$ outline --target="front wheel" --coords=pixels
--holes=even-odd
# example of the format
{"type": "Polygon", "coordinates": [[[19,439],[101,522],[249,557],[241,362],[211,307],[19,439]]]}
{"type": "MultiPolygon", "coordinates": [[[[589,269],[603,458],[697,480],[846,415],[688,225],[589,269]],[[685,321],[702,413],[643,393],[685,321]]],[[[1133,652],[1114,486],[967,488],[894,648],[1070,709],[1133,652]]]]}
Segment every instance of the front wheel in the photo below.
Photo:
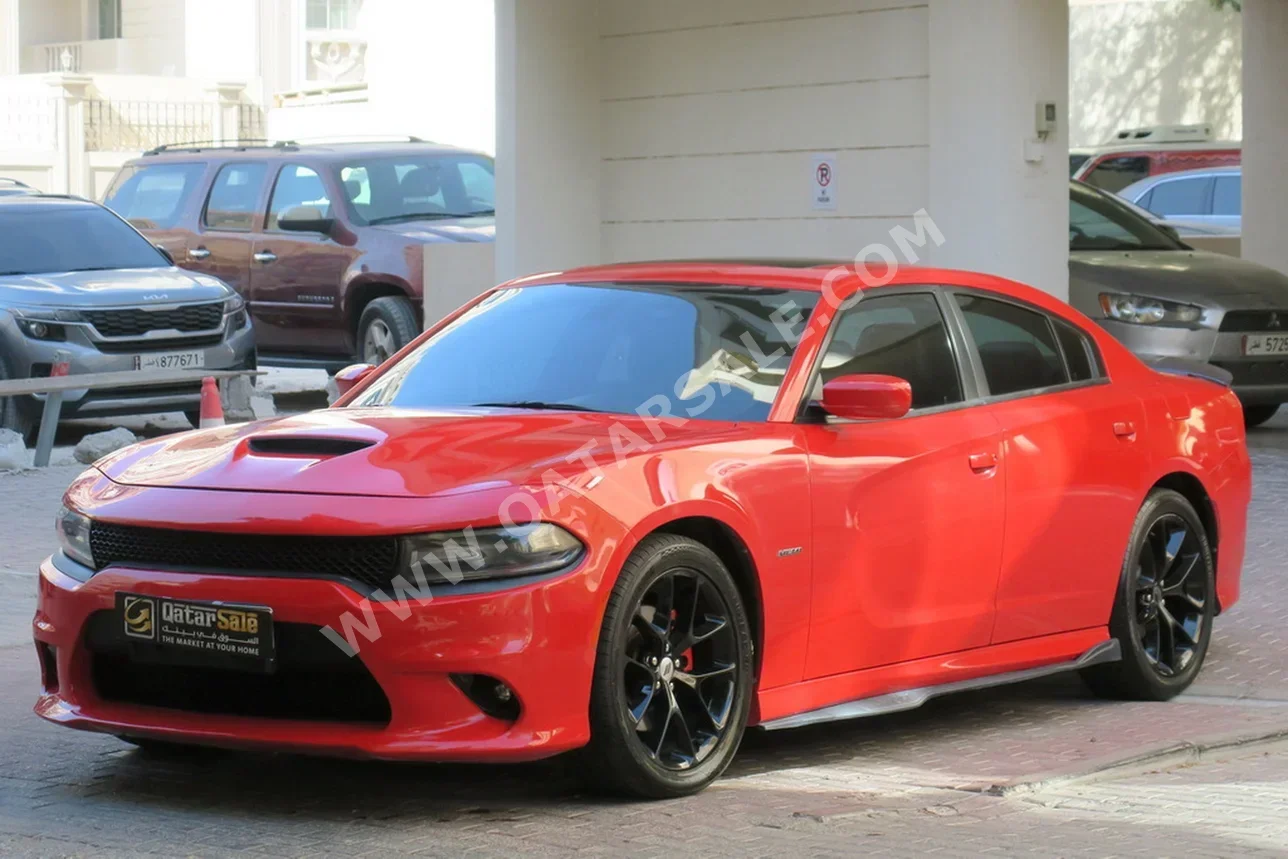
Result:
{"type": "Polygon", "coordinates": [[[741,741],[749,711],[754,657],[750,625],[737,587],[722,561],[707,547],[686,537],[656,534],[644,540],[627,561],[609,599],[598,646],[590,708],[592,741],[580,754],[587,777],[612,791],[647,798],[679,797],[701,791],[728,767],[741,741]]]}
{"type": "Polygon", "coordinates": [[[1269,405],[1254,405],[1244,406],[1243,410],[1245,426],[1247,428],[1251,428],[1259,426],[1269,421],[1278,411],[1280,404],[1271,404],[1269,405]]]}
{"type": "Polygon", "coordinates": [[[1191,503],[1177,492],[1161,489],[1151,493],[1137,515],[1110,622],[1110,633],[1122,644],[1122,661],[1085,668],[1081,675],[1093,692],[1103,697],[1132,700],[1164,701],[1182,693],[1193,681],[1200,670],[1210,643],[1216,602],[1214,564],[1206,532],[1191,503]]]}

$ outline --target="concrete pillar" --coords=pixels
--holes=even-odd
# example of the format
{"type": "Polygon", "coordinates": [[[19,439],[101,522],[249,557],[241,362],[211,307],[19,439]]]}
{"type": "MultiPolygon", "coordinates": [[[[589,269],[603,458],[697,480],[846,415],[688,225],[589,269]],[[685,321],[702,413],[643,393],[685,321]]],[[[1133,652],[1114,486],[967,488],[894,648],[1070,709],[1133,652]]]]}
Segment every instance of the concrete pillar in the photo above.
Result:
{"type": "Polygon", "coordinates": [[[20,74],[21,48],[19,12],[20,0],[0,0],[0,76],[20,74]]]}
{"type": "Polygon", "coordinates": [[[930,97],[929,212],[946,240],[929,260],[939,265],[984,271],[1020,280],[1066,300],[1068,293],[1068,0],[929,0],[930,97]],[[1057,105],[1054,129],[1044,140],[1038,140],[1036,114],[1038,102],[1051,101],[1057,105]]]}
{"type": "Polygon", "coordinates": [[[1246,259],[1288,273],[1288,156],[1288,41],[1288,3],[1283,0],[1243,0],[1243,187],[1242,256],[1246,259]]]}
{"type": "Polygon", "coordinates": [[[90,77],[72,74],[57,74],[49,77],[48,84],[56,90],[55,112],[56,116],[56,138],[57,158],[53,172],[53,185],[50,190],[56,193],[66,193],[94,197],[86,150],[85,127],[85,101],[91,81],[90,77]]]}
{"type": "Polygon", "coordinates": [[[499,280],[540,271],[600,262],[600,161],[601,157],[598,0],[496,0],[497,112],[497,214],[496,271],[499,280]]]}
{"type": "Polygon", "coordinates": [[[206,90],[213,96],[214,108],[211,126],[211,140],[224,144],[237,143],[240,139],[240,107],[246,86],[245,82],[219,82],[206,90]]]}

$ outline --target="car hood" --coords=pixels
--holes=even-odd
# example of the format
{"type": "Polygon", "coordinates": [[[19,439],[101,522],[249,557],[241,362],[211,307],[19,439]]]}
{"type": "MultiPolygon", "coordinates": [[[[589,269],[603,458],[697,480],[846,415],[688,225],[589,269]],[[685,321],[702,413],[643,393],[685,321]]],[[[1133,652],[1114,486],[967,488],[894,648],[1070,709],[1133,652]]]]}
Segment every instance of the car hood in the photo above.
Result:
{"type": "Polygon", "coordinates": [[[186,303],[227,298],[231,293],[230,288],[216,278],[170,267],[0,276],[0,306],[95,308],[124,305],[186,303]]]}
{"type": "Polygon", "coordinates": [[[390,232],[412,240],[428,243],[443,242],[491,242],[495,240],[495,218],[490,215],[450,220],[437,220],[411,221],[393,224],[376,225],[373,229],[390,232]]]}
{"type": "MultiPolygon", "coordinates": [[[[134,486],[387,497],[422,497],[546,483],[550,470],[570,480],[587,471],[587,461],[608,470],[625,430],[652,444],[649,425],[636,416],[501,409],[465,409],[457,411],[422,411],[346,408],[325,410],[284,418],[175,435],[127,447],[96,464],[115,483],[134,486]]],[[[665,439],[651,450],[690,443],[734,425],[693,420],[682,426],[666,426],[665,439]]]]}
{"type": "Polygon", "coordinates": [[[1099,292],[1107,291],[1129,293],[1221,309],[1288,308],[1288,277],[1272,269],[1233,257],[1200,251],[1071,251],[1070,256],[1070,302],[1083,310],[1097,305],[1099,292]]]}

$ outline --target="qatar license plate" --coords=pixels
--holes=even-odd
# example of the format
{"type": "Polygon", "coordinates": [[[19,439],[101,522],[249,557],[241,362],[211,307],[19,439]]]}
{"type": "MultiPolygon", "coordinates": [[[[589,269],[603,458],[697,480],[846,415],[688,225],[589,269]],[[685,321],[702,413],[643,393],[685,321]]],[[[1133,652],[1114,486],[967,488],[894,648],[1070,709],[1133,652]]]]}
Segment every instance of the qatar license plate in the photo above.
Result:
{"type": "Polygon", "coordinates": [[[1260,334],[1256,335],[1245,335],[1243,339],[1243,354],[1247,356],[1259,356],[1288,355],[1288,334],[1260,334]]]}
{"type": "Polygon", "coordinates": [[[133,646],[135,657],[142,661],[266,672],[271,670],[275,660],[275,649],[272,610],[266,607],[183,601],[119,592],[116,596],[117,613],[123,638],[133,646]]]}
{"type": "Polygon", "coordinates": [[[134,356],[134,370],[144,370],[201,369],[205,367],[205,353],[201,351],[144,354],[134,356]]]}

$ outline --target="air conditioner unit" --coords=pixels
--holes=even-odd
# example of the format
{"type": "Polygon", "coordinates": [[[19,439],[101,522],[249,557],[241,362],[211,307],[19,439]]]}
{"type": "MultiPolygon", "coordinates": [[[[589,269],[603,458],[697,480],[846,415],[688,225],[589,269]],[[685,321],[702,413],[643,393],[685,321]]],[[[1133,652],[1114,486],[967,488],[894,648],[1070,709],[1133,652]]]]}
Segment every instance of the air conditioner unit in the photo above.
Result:
{"type": "Polygon", "coordinates": [[[1212,125],[1207,124],[1154,126],[1119,130],[1111,142],[1122,144],[1141,142],[1154,143],[1175,143],[1208,142],[1213,139],[1212,125]]]}

